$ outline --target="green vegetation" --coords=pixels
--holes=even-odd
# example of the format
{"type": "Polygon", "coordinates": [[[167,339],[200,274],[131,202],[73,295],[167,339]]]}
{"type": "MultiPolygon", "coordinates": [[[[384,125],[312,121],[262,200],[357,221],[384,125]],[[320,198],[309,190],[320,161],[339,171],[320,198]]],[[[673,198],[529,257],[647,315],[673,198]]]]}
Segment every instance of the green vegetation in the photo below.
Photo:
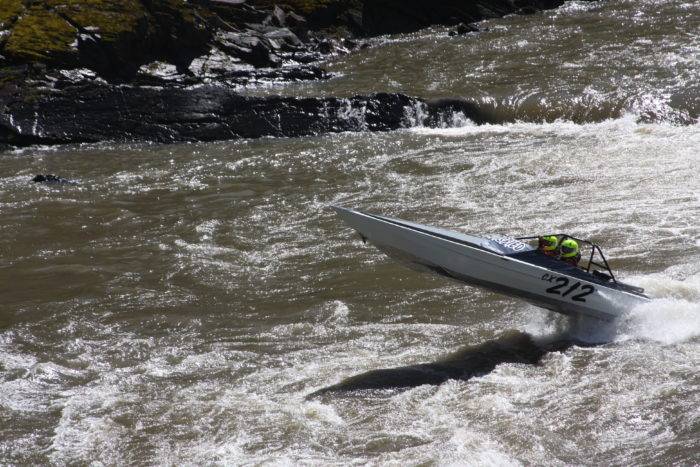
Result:
{"type": "Polygon", "coordinates": [[[0,30],[5,29],[10,26],[24,9],[24,5],[22,0],[3,0],[0,3],[0,30]]]}
{"type": "Polygon", "coordinates": [[[296,11],[303,14],[308,14],[314,11],[325,7],[334,3],[343,3],[342,1],[336,0],[283,0],[279,1],[269,0],[256,0],[251,3],[256,6],[266,7],[270,7],[275,4],[282,4],[287,5],[296,11]]]}
{"type": "Polygon", "coordinates": [[[135,0],[44,0],[46,7],[70,19],[72,23],[84,28],[98,28],[94,32],[100,36],[104,42],[111,42],[117,40],[121,34],[130,33],[135,30],[138,22],[144,18],[145,12],[142,4],[135,0]]]}
{"type": "Polygon", "coordinates": [[[147,46],[150,39],[157,36],[174,37],[195,29],[195,18],[191,6],[181,0],[142,1],[138,0],[33,0],[0,0],[0,23],[6,24],[10,32],[4,45],[0,43],[0,53],[17,62],[33,62],[38,61],[48,63],[65,62],[67,57],[76,56],[76,51],[71,45],[76,39],[78,32],[88,31],[97,36],[103,45],[121,47],[124,51],[140,41],[147,46]]]}
{"type": "Polygon", "coordinates": [[[67,21],[56,14],[40,6],[32,6],[20,17],[14,25],[4,47],[4,51],[8,56],[21,61],[48,61],[56,56],[64,57],[72,52],[71,45],[76,39],[76,30],[67,21]]]}

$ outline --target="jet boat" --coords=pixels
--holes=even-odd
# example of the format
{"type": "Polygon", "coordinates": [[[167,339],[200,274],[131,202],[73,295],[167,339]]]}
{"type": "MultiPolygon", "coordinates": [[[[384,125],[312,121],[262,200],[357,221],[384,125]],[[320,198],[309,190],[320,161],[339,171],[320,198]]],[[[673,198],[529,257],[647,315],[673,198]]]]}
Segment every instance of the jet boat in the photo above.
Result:
{"type": "Polygon", "coordinates": [[[369,242],[390,256],[401,261],[414,269],[432,272],[461,282],[525,300],[534,305],[569,316],[591,318],[612,322],[626,311],[649,300],[641,288],[626,284],[615,278],[601,249],[593,243],[564,234],[557,234],[561,239],[572,238],[591,251],[584,267],[574,266],[554,257],[546,256],[527,242],[538,237],[513,238],[501,235],[471,235],[340,207],[332,206],[346,223],[360,234],[363,241],[369,242]]]}

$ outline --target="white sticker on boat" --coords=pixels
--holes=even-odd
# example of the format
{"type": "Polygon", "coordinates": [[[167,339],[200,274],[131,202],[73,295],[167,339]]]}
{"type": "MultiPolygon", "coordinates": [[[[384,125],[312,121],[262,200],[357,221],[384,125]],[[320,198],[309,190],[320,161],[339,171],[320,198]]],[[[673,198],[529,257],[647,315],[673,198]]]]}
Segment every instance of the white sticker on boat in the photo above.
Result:
{"type": "Polygon", "coordinates": [[[522,251],[527,248],[527,244],[524,243],[516,239],[509,237],[497,235],[486,235],[485,238],[493,241],[504,247],[511,249],[515,251],[522,251]]]}

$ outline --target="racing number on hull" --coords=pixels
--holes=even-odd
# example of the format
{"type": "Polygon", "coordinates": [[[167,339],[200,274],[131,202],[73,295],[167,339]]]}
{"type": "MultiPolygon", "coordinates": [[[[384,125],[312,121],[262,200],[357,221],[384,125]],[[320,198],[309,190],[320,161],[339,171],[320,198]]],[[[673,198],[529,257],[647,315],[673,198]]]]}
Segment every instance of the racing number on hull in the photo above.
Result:
{"type": "Polygon", "coordinates": [[[546,289],[546,292],[550,294],[560,295],[564,297],[570,296],[571,300],[580,302],[584,302],[586,301],[585,297],[595,292],[595,288],[590,285],[582,285],[578,281],[569,286],[570,282],[568,278],[564,277],[559,277],[548,274],[544,274],[541,279],[548,282],[556,284],[555,285],[546,289]],[[571,295],[574,291],[578,291],[578,293],[571,295]]]}

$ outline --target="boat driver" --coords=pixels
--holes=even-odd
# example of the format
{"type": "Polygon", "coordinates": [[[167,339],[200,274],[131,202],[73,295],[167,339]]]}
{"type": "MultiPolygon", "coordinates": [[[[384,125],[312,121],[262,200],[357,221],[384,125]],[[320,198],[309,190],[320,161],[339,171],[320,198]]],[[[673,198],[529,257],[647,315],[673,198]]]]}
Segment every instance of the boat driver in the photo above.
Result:
{"type": "Polygon", "coordinates": [[[557,236],[553,235],[547,236],[542,236],[538,238],[538,250],[544,254],[548,256],[554,257],[558,256],[558,252],[559,240],[557,236]]]}
{"type": "Polygon", "coordinates": [[[570,238],[567,238],[561,242],[560,250],[561,249],[560,259],[576,267],[581,258],[580,248],[578,244],[575,240],[570,238]]]}

